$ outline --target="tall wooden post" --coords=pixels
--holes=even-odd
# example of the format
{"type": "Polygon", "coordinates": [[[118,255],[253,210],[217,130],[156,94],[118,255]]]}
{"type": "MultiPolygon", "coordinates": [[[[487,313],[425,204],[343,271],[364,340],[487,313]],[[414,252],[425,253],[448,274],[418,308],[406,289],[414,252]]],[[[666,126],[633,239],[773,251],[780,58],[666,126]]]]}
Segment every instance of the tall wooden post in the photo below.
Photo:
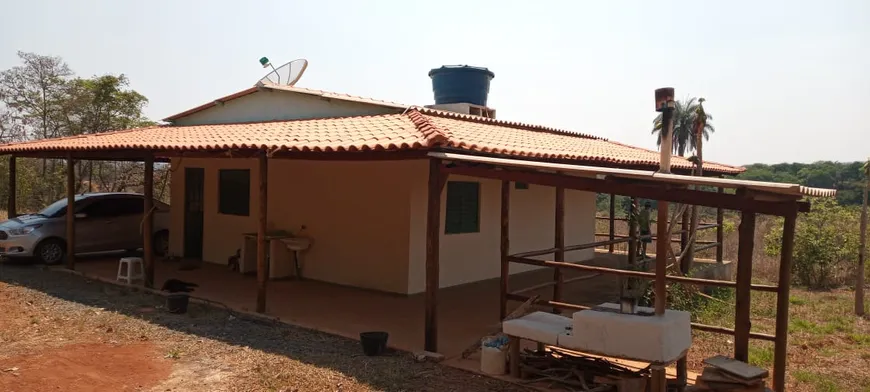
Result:
{"type": "Polygon", "coordinates": [[[627,257],[629,266],[633,266],[636,262],[636,259],[638,243],[638,229],[637,227],[638,223],[635,217],[638,211],[637,198],[631,196],[630,202],[628,222],[628,234],[629,238],[628,245],[628,253],[627,257]]]}
{"type": "MultiPolygon", "coordinates": [[[[670,248],[670,238],[667,227],[669,218],[668,203],[659,199],[657,209],[657,226],[655,282],[655,313],[659,316],[664,315],[666,309],[667,293],[666,279],[667,273],[668,255],[670,248]]],[[[673,88],[660,88],[655,91],[656,110],[662,113],[660,157],[660,173],[670,173],[673,135],[673,114],[675,107],[674,96],[675,92],[673,88]]],[[[652,392],[666,392],[666,375],[663,367],[658,366],[652,368],[652,378],[653,382],[650,388],[652,392]]]]}
{"type": "MultiPolygon", "coordinates": [[[[556,187],[555,208],[554,246],[556,248],[555,257],[555,261],[564,263],[565,257],[565,191],[563,187],[556,187]]],[[[554,278],[553,301],[561,301],[563,289],[563,275],[560,268],[554,268],[554,278]]],[[[561,313],[560,309],[553,307],[553,313],[561,313]]]]}
{"type": "Polygon", "coordinates": [[[261,151],[258,156],[258,169],[259,177],[258,186],[258,198],[259,202],[258,217],[257,240],[257,279],[258,285],[256,311],[263,314],[266,310],[266,291],[269,272],[269,267],[267,261],[267,250],[268,244],[266,240],[267,224],[267,200],[268,162],[268,158],[265,151],[261,151]]]}
{"type": "Polygon", "coordinates": [[[66,221],[67,268],[71,270],[75,270],[75,193],[75,175],[74,162],[71,152],[66,154],[67,184],[66,188],[67,198],[66,221]]]}
{"type": "MultiPolygon", "coordinates": [[[[717,209],[717,215],[716,220],[717,224],[716,235],[716,240],[718,244],[716,248],[716,259],[717,263],[724,263],[724,211],[721,207],[717,209]]],[[[724,193],[724,188],[720,187],[718,189],[718,193],[724,193]]]]}
{"type": "Polygon", "coordinates": [[[668,260],[668,250],[671,242],[667,240],[668,236],[668,202],[659,200],[657,208],[657,227],[655,281],[655,311],[657,315],[661,315],[665,314],[667,294],[666,288],[667,284],[666,280],[668,260]]]}
{"type": "Polygon", "coordinates": [[[11,219],[17,217],[16,196],[17,195],[16,186],[17,181],[16,174],[17,170],[16,165],[16,158],[13,154],[9,158],[8,173],[9,171],[8,189],[7,217],[11,219]]]}
{"type": "Polygon", "coordinates": [[[736,282],[735,328],[734,351],[734,358],[748,363],[749,336],[751,328],[750,315],[752,268],[752,260],[754,248],[754,238],[756,217],[754,213],[743,211],[741,215],[741,221],[739,228],[738,260],[736,282]]]}
{"type": "Polygon", "coordinates": [[[789,315],[788,311],[790,290],[792,257],[794,246],[795,231],[797,211],[785,216],[781,249],[781,259],[779,271],[776,316],[774,351],[774,368],[773,383],[776,392],[785,392],[785,373],[786,369],[789,315]]]}
{"type": "Polygon", "coordinates": [[[511,182],[507,180],[502,180],[501,187],[501,203],[500,248],[500,320],[504,320],[507,315],[507,295],[509,287],[509,263],[507,259],[509,255],[510,207],[510,188],[511,182]]]}
{"type": "Polygon", "coordinates": [[[154,288],[154,258],[153,235],[154,230],[153,225],[153,209],[154,205],[153,194],[153,177],[154,159],[153,154],[149,153],[145,156],[144,163],[144,193],[143,238],[144,274],[144,283],[146,288],[154,288]]]}
{"type": "MultiPolygon", "coordinates": [[[[615,194],[610,194],[609,207],[609,240],[612,241],[615,239],[615,194]]],[[[608,248],[609,253],[614,254],[615,244],[611,243],[608,248]]]]}
{"type": "MultiPolygon", "coordinates": [[[[865,312],[864,307],[865,264],[866,254],[866,248],[867,214],[867,208],[862,208],[859,227],[860,227],[858,265],[856,271],[855,308],[855,312],[857,316],[864,316],[865,312]]],[[[868,187],[870,187],[870,178],[865,178],[865,183],[863,188],[862,197],[863,205],[868,206],[868,187]]]]}
{"type": "Polygon", "coordinates": [[[441,161],[437,159],[430,159],[429,166],[427,213],[426,266],[425,323],[425,350],[431,352],[438,352],[438,322],[437,317],[438,293],[440,286],[440,257],[439,253],[440,243],[441,197],[443,183],[440,169],[441,161]]]}

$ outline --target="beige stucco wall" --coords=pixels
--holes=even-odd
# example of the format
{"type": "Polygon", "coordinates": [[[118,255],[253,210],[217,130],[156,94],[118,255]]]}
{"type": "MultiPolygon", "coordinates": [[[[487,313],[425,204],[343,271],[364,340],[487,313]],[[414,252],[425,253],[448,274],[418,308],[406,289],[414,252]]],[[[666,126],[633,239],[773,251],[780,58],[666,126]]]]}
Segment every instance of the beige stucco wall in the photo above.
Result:
{"type": "MultiPolygon", "coordinates": [[[[282,229],[297,232],[304,224],[306,233],[314,240],[313,246],[304,255],[304,274],[307,278],[341,284],[399,293],[407,293],[408,265],[408,224],[410,217],[408,194],[414,167],[411,162],[347,162],[270,160],[268,188],[269,205],[267,226],[271,229],[282,229]]],[[[200,167],[205,168],[204,261],[225,264],[229,256],[242,246],[242,233],[256,231],[258,207],[256,161],[248,159],[187,159],[172,162],[178,169],[172,175],[173,208],[170,250],[175,254],[181,254],[183,249],[183,233],[184,167],[200,167]],[[225,215],[217,213],[218,169],[251,168],[251,215],[247,217],[225,215]]]]}
{"type": "Polygon", "coordinates": [[[242,97],[237,98],[176,120],[174,124],[181,125],[213,124],[264,121],[306,119],[351,116],[380,114],[401,112],[401,109],[390,108],[367,104],[335,100],[329,100],[316,96],[285,91],[278,91],[265,89],[242,97]]]}
{"type": "MultiPolygon", "coordinates": [[[[297,231],[303,224],[315,245],[305,254],[304,275],[312,279],[390,292],[414,294],[425,290],[425,242],[426,198],[428,163],[424,161],[345,162],[285,160],[270,160],[269,165],[269,199],[268,224],[270,228],[297,231]]],[[[183,246],[184,167],[201,167],[205,169],[204,260],[222,264],[242,245],[242,233],[256,231],[257,201],[257,161],[248,159],[193,159],[173,160],[171,252],[181,255],[183,246]],[[217,214],[218,169],[246,168],[251,170],[251,215],[246,217],[217,214]]],[[[446,191],[442,194],[440,265],[441,287],[447,287],[499,276],[500,182],[451,176],[451,180],[481,181],[481,232],[469,234],[443,234],[443,226],[446,191]]],[[[512,185],[511,206],[511,253],[553,247],[555,190],[549,187],[531,185],[527,190],[516,190],[512,185]]],[[[566,191],[566,245],[590,242],[594,239],[595,196],[590,192],[566,191]]],[[[567,253],[566,260],[577,261],[593,258],[592,249],[567,253]]],[[[513,264],[510,273],[527,271],[536,267],[513,264]]]]}
{"type": "MultiPolygon", "coordinates": [[[[480,207],[480,232],[463,234],[444,234],[444,222],[446,203],[446,186],[441,196],[440,279],[440,287],[448,287],[498,277],[500,273],[500,233],[501,181],[457,176],[450,176],[447,180],[468,181],[477,181],[481,183],[480,207]]],[[[530,185],[529,189],[518,190],[511,184],[510,253],[553,248],[555,212],[555,189],[550,187],[530,185]]],[[[411,216],[409,268],[409,294],[425,292],[425,246],[428,163],[420,161],[415,163],[417,172],[411,190],[411,216]]],[[[565,199],[565,227],[566,245],[594,242],[595,217],[595,194],[568,190],[565,199]]],[[[582,261],[594,258],[594,249],[566,253],[566,261],[582,261]]],[[[516,264],[511,264],[511,274],[528,271],[538,267],[516,264]]],[[[545,255],[541,259],[552,259],[553,255],[545,255]]]]}

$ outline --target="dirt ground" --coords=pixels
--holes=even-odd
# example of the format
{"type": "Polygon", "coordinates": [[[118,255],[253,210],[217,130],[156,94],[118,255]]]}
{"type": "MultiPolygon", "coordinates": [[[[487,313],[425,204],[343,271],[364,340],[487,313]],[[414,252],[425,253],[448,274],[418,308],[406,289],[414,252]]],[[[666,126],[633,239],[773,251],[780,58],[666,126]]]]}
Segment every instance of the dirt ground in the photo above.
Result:
{"type": "Polygon", "coordinates": [[[377,357],[363,356],[358,342],[301,328],[246,319],[225,309],[193,304],[186,315],[168,314],[163,307],[162,297],[128,290],[38,266],[0,265],[0,391],[16,392],[35,391],[333,391],[525,391],[521,387],[428,362],[418,363],[409,354],[393,352],[377,357]]]}

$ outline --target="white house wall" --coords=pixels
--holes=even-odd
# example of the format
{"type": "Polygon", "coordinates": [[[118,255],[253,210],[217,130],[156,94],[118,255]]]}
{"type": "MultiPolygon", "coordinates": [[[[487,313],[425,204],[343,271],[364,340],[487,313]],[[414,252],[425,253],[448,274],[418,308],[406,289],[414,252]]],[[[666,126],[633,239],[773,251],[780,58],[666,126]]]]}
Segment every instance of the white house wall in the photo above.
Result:
{"type": "Polygon", "coordinates": [[[305,119],[338,117],[381,114],[402,112],[400,109],[391,108],[368,104],[328,99],[301,93],[265,89],[257,92],[216,105],[212,107],[175,120],[175,125],[191,125],[212,124],[305,119]]]}
{"type": "MultiPolygon", "coordinates": [[[[426,197],[428,164],[426,160],[403,161],[347,162],[286,160],[269,160],[267,225],[270,230],[281,229],[296,232],[304,225],[306,234],[313,239],[313,246],[304,255],[304,276],[311,279],[402,294],[421,293],[425,288],[425,263],[426,197]]],[[[256,159],[201,159],[185,158],[173,160],[171,183],[172,200],[170,252],[179,256],[183,253],[184,203],[184,168],[199,167],[204,168],[204,235],[203,260],[224,265],[242,244],[242,233],[257,231],[258,208],[256,159]],[[219,169],[249,169],[251,174],[250,216],[218,214],[218,173],[219,169]]],[[[481,231],[473,234],[443,234],[446,191],[442,194],[440,264],[441,286],[445,287],[499,277],[500,205],[500,181],[451,176],[451,180],[479,181],[481,185],[481,231]]],[[[519,252],[553,247],[555,189],[532,184],[528,190],[511,190],[511,252],[519,252]]],[[[587,192],[566,191],[566,245],[590,242],[594,239],[595,196],[587,192]]],[[[577,261],[593,258],[593,250],[566,253],[566,260],[577,261]]],[[[513,264],[510,273],[526,272],[536,267],[513,264]]]]}
{"type": "MultiPolygon", "coordinates": [[[[500,237],[501,181],[451,175],[448,180],[481,182],[480,207],[480,229],[479,233],[453,234],[444,234],[444,224],[446,205],[446,186],[441,196],[440,287],[447,287],[500,277],[500,237]]],[[[510,253],[517,253],[554,247],[555,188],[542,186],[530,185],[528,189],[517,190],[512,182],[511,186],[510,227],[510,253]]],[[[425,247],[428,162],[419,161],[416,169],[419,174],[415,178],[411,191],[411,212],[409,284],[409,294],[425,292],[425,247]]],[[[593,242],[595,226],[595,193],[567,190],[565,198],[565,229],[566,245],[570,245],[593,242]]],[[[594,249],[566,252],[566,260],[576,262],[594,258],[594,249]]],[[[529,271],[540,267],[511,263],[510,274],[529,271]]],[[[540,259],[552,259],[553,255],[544,255],[540,259]]]]}

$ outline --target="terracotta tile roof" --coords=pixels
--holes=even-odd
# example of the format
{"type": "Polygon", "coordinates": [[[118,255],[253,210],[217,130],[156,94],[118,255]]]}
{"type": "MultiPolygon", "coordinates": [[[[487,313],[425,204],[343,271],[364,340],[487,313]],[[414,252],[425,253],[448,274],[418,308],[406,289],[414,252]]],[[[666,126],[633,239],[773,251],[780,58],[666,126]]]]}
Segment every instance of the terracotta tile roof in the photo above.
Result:
{"type": "MultiPolygon", "coordinates": [[[[0,154],[23,152],[83,150],[98,151],[126,149],[187,151],[192,150],[255,149],[276,149],[290,151],[312,151],[316,152],[425,149],[445,147],[511,156],[561,160],[627,167],[654,167],[658,165],[659,152],[637,148],[595,137],[549,128],[427,109],[412,108],[401,114],[391,114],[322,119],[230,124],[182,126],[161,126],[63,138],[39,140],[0,146],[0,154]]],[[[704,170],[720,173],[737,174],[745,169],[706,161],[704,170]]],[[[691,169],[691,163],[684,158],[674,157],[672,163],[674,168],[691,169]]]]}

